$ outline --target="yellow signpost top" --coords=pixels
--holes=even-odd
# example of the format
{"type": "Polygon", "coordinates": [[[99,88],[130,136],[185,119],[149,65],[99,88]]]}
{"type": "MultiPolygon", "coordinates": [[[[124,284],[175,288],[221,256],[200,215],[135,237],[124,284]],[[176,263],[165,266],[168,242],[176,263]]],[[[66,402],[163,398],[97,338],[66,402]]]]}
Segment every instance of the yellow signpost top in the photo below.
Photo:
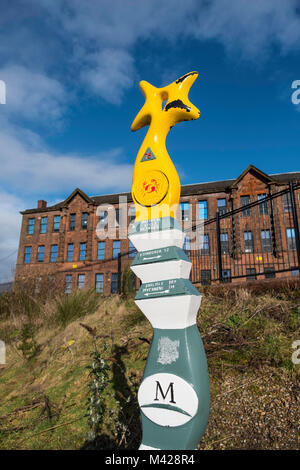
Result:
{"type": "Polygon", "coordinates": [[[145,81],[140,81],[140,87],[145,97],[144,105],[132,123],[131,130],[136,131],[149,124],[149,129],[141,146],[135,162],[133,174],[132,195],[136,208],[136,221],[139,221],[162,217],[176,217],[176,212],[180,197],[180,181],[176,170],[168,154],[165,141],[169,131],[177,122],[199,119],[200,111],[189,101],[188,96],[189,90],[198,76],[198,72],[190,72],[165,87],[157,88],[145,81]]]}

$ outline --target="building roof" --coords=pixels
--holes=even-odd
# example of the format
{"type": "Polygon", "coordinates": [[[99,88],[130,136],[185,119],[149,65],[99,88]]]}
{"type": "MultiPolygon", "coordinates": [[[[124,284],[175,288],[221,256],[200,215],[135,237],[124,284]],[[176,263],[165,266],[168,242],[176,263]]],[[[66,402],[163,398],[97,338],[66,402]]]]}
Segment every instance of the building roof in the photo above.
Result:
{"type": "MultiPolygon", "coordinates": [[[[257,168],[253,165],[249,165],[236,179],[190,184],[181,186],[181,196],[187,196],[208,194],[228,191],[237,185],[240,180],[250,171],[256,174],[267,183],[276,184],[288,183],[290,181],[300,181],[300,172],[293,172],[268,175],[257,168]]],[[[119,203],[119,197],[124,195],[127,199],[127,202],[133,202],[132,197],[130,192],[117,193],[88,197],[83,191],[78,188],[76,188],[67,199],[56,204],[42,209],[38,208],[28,209],[20,212],[24,214],[46,212],[61,210],[65,206],[79,193],[88,203],[96,205],[105,204],[115,204],[119,203]]]]}

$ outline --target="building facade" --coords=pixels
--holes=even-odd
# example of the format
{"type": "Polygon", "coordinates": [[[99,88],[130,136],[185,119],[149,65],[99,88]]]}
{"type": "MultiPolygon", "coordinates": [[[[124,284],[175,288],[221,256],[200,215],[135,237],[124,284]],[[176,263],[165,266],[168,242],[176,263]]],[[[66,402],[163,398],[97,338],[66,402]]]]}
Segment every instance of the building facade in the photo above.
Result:
{"type": "MultiPolygon", "coordinates": [[[[185,249],[189,251],[193,265],[191,278],[193,282],[205,284],[216,281],[230,282],[236,280],[247,280],[262,277],[277,277],[284,274],[299,275],[299,253],[296,246],[299,241],[299,208],[300,194],[298,186],[300,182],[300,172],[269,175],[250,165],[237,179],[188,185],[183,185],[181,191],[181,203],[178,216],[187,232],[185,249]],[[201,224],[201,245],[192,250],[193,238],[201,224]]],[[[18,255],[16,269],[16,280],[33,276],[57,274],[62,275],[66,293],[76,288],[95,287],[98,292],[108,295],[118,291],[118,275],[126,263],[130,263],[135,255],[134,247],[130,245],[127,235],[127,228],[135,217],[131,193],[124,193],[90,197],[77,187],[67,199],[48,208],[46,201],[40,200],[36,208],[23,211],[18,255]],[[108,225],[110,229],[109,237],[101,238],[101,232],[106,232],[108,225]]]]}

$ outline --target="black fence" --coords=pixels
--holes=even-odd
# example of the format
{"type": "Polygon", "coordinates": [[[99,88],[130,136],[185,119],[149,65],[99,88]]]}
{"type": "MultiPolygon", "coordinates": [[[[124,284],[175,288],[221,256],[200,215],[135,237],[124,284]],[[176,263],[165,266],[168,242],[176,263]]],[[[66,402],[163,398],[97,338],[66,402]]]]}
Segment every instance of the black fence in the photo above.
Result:
{"type": "MultiPolygon", "coordinates": [[[[185,245],[186,252],[192,262],[191,279],[193,283],[209,284],[213,282],[230,282],[235,279],[248,280],[289,276],[299,276],[300,262],[299,214],[300,208],[300,184],[295,185],[291,182],[288,188],[277,193],[260,195],[260,199],[251,203],[245,203],[239,208],[229,211],[225,207],[218,211],[215,217],[202,222],[199,249],[194,250],[185,245]]],[[[190,228],[190,232],[197,230],[197,224],[190,228]]],[[[248,196],[244,196],[242,200],[246,202],[248,196]]]]}
{"type": "MultiPolygon", "coordinates": [[[[215,217],[193,225],[186,229],[186,240],[184,248],[186,253],[192,262],[191,281],[196,284],[208,285],[213,282],[231,282],[235,280],[248,281],[265,278],[299,276],[300,264],[300,240],[299,231],[300,209],[300,184],[289,183],[289,187],[281,191],[272,194],[270,189],[268,194],[261,194],[259,200],[246,204],[248,195],[243,197],[244,204],[240,207],[229,211],[224,207],[216,213],[215,217]],[[201,233],[200,237],[199,249],[192,249],[193,239],[197,230],[201,233]]],[[[133,258],[136,250],[118,254],[118,272],[120,276],[124,263],[124,258],[133,258]]]]}

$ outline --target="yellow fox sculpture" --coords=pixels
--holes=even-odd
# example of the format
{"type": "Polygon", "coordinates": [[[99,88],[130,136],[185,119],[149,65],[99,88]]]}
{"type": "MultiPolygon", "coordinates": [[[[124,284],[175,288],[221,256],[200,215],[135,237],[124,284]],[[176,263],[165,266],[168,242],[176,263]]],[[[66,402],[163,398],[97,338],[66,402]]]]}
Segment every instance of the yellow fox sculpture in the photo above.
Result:
{"type": "Polygon", "coordinates": [[[178,175],[166,149],[166,137],[170,129],[178,122],[199,119],[200,111],[189,101],[188,96],[189,90],[198,76],[198,72],[190,72],[165,87],[157,88],[145,81],[140,81],[140,87],[145,99],[144,105],[132,123],[131,130],[136,131],[149,124],[149,129],[141,146],[135,162],[133,174],[132,195],[136,208],[136,221],[139,221],[163,217],[171,217],[176,218],[176,212],[180,197],[180,183],[178,175]]]}

